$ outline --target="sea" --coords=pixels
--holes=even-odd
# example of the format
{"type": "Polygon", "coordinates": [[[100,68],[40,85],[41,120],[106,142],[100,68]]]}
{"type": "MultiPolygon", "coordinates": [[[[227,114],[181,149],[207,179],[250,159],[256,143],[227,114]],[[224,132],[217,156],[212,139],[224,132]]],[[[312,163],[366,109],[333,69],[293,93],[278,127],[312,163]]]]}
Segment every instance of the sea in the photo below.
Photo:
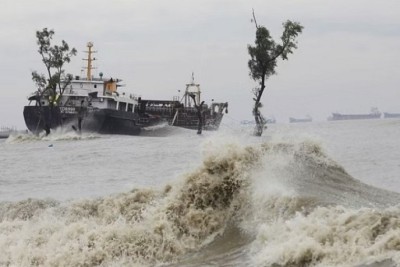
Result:
{"type": "Polygon", "coordinates": [[[241,125],[227,116],[218,131],[197,135],[195,131],[163,125],[145,129],[141,136],[98,135],[57,130],[48,135],[14,134],[0,141],[0,266],[164,266],[169,267],[244,266],[269,267],[334,266],[349,267],[400,266],[400,119],[388,119],[276,124],[269,124],[262,137],[254,137],[252,125],[241,125]]]}

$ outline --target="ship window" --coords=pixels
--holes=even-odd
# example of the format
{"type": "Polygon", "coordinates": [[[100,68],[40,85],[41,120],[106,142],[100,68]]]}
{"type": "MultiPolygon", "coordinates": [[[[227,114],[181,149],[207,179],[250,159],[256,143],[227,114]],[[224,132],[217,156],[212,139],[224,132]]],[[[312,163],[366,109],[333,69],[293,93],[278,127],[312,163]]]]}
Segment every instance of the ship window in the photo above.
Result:
{"type": "Polygon", "coordinates": [[[119,105],[119,110],[125,111],[126,109],[126,103],[124,102],[120,102],[119,105]]]}
{"type": "Polygon", "coordinates": [[[116,102],[112,101],[107,101],[108,108],[112,109],[116,109],[116,102]]]}
{"type": "Polygon", "coordinates": [[[133,104],[128,104],[128,110],[126,111],[131,112],[132,112],[133,108],[133,104]]]}

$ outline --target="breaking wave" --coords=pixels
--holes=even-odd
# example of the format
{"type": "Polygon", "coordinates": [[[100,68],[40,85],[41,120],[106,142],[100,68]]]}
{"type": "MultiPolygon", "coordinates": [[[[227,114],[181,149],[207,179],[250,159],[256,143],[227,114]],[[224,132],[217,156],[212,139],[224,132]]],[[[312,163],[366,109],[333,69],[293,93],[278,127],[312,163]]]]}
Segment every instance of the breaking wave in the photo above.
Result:
{"type": "Polygon", "coordinates": [[[32,200],[0,203],[0,266],[134,266],[171,264],[193,266],[208,264],[234,266],[354,266],[388,260],[400,265],[400,222],[399,195],[366,185],[353,178],[339,165],[327,157],[320,145],[306,141],[297,143],[271,143],[259,145],[243,146],[234,143],[221,145],[212,144],[207,147],[202,165],[181,177],[176,183],[165,185],[163,189],[137,189],[108,197],[70,202],[58,202],[51,200],[32,200]]]}
{"type": "Polygon", "coordinates": [[[141,131],[141,136],[152,137],[159,137],[172,136],[170,135],[177,136],[191,134],[193,134],[193,130],[191,130],[179,127],[173,126],[171,126],[166,122],[159,124],[153,126],[143,127],[141,131]]]}
{"type": "Polygon", "coordinates": [[[145,131],[155,131],[161,129],[162,129],[169,126],[167,122],[164,122],[156,125],[144,127],[142,129],[145,131]]]}
{"type": "Polygon", "coordinates": [[[82,133],[80,134],[74,131],[67,130],[59,128],[54,130],[48,135],[43,132],[38,135],[35,135],[31,133],[13,133],[7,138],[5,142],[11,144],[28,142],[43,141],[62,141],[83,140],[99,138],[101,137],[94,133],[82,133]]]}

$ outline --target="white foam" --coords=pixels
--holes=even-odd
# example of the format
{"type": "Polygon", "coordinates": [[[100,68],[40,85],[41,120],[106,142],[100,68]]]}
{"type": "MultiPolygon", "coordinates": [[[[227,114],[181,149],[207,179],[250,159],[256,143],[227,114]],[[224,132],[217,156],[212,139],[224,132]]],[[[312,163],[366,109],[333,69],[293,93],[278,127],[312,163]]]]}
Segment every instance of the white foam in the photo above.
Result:
{"type": "Polygon", "coordinates": [[[63,204],[63,206],[47,207],[35,201],[13,203],[4,211],[0,225],[0,265],[12,265],[21,266],[32,265],[49,266],[106,265],[117,262],[124,262],[128,265],[132,264],[153,265],[159,262],[173,262],[188,251],[197,250],[213,241],[216,236],[222,234],[227,224],[240,204],[240,194],[252,164],[258,160],[261,151],[252,148],[248,148],[232,145],[207,157],[201,167],[184,176],[184,182],[167,186],[165,191],[156,191],[149,189],[132,191],[109,197],[63,204]]]}
{"type": "Polygon", "coordinates": [[[47,141],[64,141],[81,140],[85,140],[90,139],[99,138],[100,136],[94,133],[80,133],[60,128],[53,130],[48,136],[43,132],[38,135],[35,135],[31,133],[20,133],[12,134],[6,139],[6,143],[11,144],[28,142],[47,141]]]}
{"type": "Polygon", "coordinates": [[[367,199],[372,202],[377,200],[390,202],[400,198],[387,199],[387,192],[373,191],[350,177],[341,167],[327,157],[319,145],[311,141],[295,142],[271,142],[263,144],[254,140],[244,140],[254,144],[247,146],[240,145],[241,139],[219,137],[206,141],[203,147],[204,158],[201,166],[181,176],[182,180],[166,185],[164,189],[139,189],[106,197],[63,203],[48,201],[26,201],[0,204],[0,265],[23,266],[37,265],[42,266],[54,266],[61,265],[116,266],[153,265],[177,261],[189,252],[199,251],[225,232],[228,225],[239,226],[246,233],[254,237],[251,254],[254,265],[265,266],[276,264],[287,266],[297,266],[313,264],[320,266],[361,264],[387,259],[398,262],[400,218],[398,207],[375,210],[370,208],[357,209],[351,206],[337,205],[351,199],[348,194],[358,197],[361,206],[367,199]]]}
{"type": "Polygon", "coordinates": [[[364,209],[355,210],[338,206],[336,207],[318,207],[309,214],[299,212],[289,219],[281,218],[260,225],[256,240],[253,247],[254,261],[257,266],[269,266],[275,264],[283,266],[353,266],[372,263],[390,259],[400,265],[400,207],[394,207],[382,210],[364,209]]]}

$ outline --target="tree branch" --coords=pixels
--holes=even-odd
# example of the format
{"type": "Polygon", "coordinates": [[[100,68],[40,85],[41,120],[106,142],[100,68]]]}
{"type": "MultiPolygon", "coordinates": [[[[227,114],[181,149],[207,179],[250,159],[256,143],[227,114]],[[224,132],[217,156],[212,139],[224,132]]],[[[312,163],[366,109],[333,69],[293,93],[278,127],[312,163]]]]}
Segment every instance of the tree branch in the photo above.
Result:
{"type": "Polygon", "coordinates": [[[253,20],[257,29],[259,28],[258,24],[257,23],[255,15],[254,8],[252,10],[253,20]]]}

